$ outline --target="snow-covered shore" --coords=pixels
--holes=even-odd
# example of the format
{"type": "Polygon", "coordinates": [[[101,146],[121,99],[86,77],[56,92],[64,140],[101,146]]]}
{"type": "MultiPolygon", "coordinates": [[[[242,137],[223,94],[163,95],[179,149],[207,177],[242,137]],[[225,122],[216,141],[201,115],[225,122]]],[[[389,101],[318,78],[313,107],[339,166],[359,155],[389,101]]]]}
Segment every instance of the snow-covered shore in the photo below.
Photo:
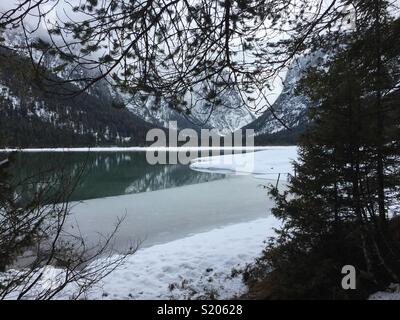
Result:
{"type": "Polygon", "coordinates": [[[249,263],[253,262],[254,258],[261,254],[264,244],[264,240],[273,235],[273,228],[278,226],[278,222],[273,216],[265,218],[237,224],[220,228],[163,244],[157,245],[140,250],[130,257],[122,267],[116,270],[104,279],[100,286],[91,291],[87,298],[94,299],[191,299],[206,297],[211,294],[220,299],[227,299],[245,293],[247,289],[240,276],[231,276],[234,269],[239,270],[249,263]]]}
{"type": "MultiPolygon", "coordinates": [[[[212,298],[219,299],[229,299],[246,293],[248,287],[243,283],[241,274],[237,272],[241,270],[262,252],[265,240],[274,233],[273,228],[278,226],[278,222],[273,216],[219,228],[162,244],[139,250],[127,258],[124,264],[109,274],[87,292],[81,298],[94,300],[109,299],[175,299],[179,300],[212,298]]],[[[42,279],[36,283],[31,292],[26,298],[35,299],[35,292],[41,292],[57,285],[64,277],[63,270],[48,266],[43,269],[38,269],[37,274],[42,273],[42,279]]],[[[53,298],[65,300],[72,299],[79,290],[74,283],[70,283],[53,298]]],[[[94,270],[98,265],[107,265],[107,260],[98,259],[92,262],[94,270]]],[[[5,299],[14,299],[18,294],[18,289],[9,294],[5,299]]]]}
{"type": "Polygon", "coordinates": [[[381,291],[374,293],[373,294],[369,296],[369,300],[400,300],[400,284],[391,283],[388,287],[387,287],[385,291],[381,291]]]}

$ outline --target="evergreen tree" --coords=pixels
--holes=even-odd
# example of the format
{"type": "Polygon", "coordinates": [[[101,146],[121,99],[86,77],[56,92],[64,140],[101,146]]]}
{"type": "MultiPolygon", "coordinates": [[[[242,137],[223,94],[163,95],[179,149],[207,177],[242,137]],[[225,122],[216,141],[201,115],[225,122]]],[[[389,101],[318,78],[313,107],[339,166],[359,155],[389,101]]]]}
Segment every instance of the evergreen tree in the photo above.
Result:
{"type": "Polygon", "coordinates": [[[399,39],[394,35],[399,34],[399,21],[386,20],[380,27],[382,32],[380,44],[381,63],[378,81],[377,76],[374,25],[367,24],[362,31],[347,35],[341,41],[347,44],[335,52],[333,57],[321,68],[312,68],[301,82],[298,89],[312,99],[314,106],[309,113],[313,124],[301,138],[298,162],[294,164],[296,176],[291,179],[288,190],[282,194],[275,188],[271,189],[271,195],[277,201],[272,213],[283,221],[283,226],[278,232],[278,237],[270,242],[263,257],[252,271],[253,276],[267,271],[267,285],[270,289],[264,297],[283,298],[345,298],[366,297],[371,291],[383,287],[390,282],[398,282],[400,275],[400,244],[397,233],[390,231],[398,227],[398,219],[386,219],[388,208],[393,208],[399,199],[400,151],[398,147],[399,127],[399,95],[398,91],[399,75],[399,39]],[[341,270],[344,265],[354,265],[358,274],[357,290],[344,291],[341,287],[341,270]],[[384,194],[384,206],[382,210],[382,187],[384,194]],[[378,169],[381,161],[382,173],[378,169]]]}

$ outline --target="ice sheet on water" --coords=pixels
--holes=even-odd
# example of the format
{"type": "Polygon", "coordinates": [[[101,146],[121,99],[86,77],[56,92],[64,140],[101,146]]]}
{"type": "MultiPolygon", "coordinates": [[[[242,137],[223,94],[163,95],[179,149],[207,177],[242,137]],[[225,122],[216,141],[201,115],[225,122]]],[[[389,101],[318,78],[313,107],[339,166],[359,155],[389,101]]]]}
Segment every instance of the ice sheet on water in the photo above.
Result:
{"type": "Polygon", "coordinates": [[[270,179],[275,179],[280,174],[282,175],[293,174],[293,170],[292,161],[297,158],[297,146],[289,146],[287,147],[271,147],[265,150],[254,152],[198,158],[193,160],[190,167],[194,170],[209,172],[229,172],[237,174],[251,174],[259,178],[270,179]]]}

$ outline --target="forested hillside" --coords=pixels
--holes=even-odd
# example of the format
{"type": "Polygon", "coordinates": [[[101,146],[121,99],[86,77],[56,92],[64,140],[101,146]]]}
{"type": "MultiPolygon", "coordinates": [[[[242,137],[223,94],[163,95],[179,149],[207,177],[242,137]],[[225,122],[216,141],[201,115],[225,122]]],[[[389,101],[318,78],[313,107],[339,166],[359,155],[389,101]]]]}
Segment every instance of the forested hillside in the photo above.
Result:
{"type": "Polygon", "coordinates": [[[145,144],[145,136],[148,129],[155,126],[150,125],[127,110],[116,107],[111,99],[106,99],[104,95],[97,95],[85,93],[71,94],[75,90],[70,84],[56,85],[50,81],[38,76],[29,59],[16,55],[13,51],[6,49],[0,49],[0,106],[2,115],[0,119],[0,137],[1,147],[46,147],[69,146],[141,145],[145,144]]]}

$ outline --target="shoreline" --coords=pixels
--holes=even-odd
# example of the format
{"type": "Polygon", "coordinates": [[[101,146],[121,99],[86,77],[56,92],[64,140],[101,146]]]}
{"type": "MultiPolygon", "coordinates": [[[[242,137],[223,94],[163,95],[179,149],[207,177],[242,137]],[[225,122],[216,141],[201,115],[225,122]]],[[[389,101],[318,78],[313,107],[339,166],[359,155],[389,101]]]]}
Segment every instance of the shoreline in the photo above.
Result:
{"type": "MultiPolygon", "coordinates": [[[[249,291],[239,272],[260,255],[265,247],[264,240],[275,235],[274,228],[279,227],[280,223],[274,216],[270,215],[266,217],[219,227],[148,247],[141,248],[134,254],[119,268],[104,278],[98,286],[90,291],[87,297],[94,300],[103,300],[118,299],[127,300],[168,299],[181,300],[210,298],[210,293],[215,294],[214,298],[221,299],[230,299],[240,297],[249,291]]],[[[75,288],[70,286],[64,291],[57,295],[54,299],[69,299],[75,288]]]]}
{"type": "Polygon", "coordinates": [[[165,152],[186,151],[210,151],[214,150],[219,151],[219,150],[248,151],[256,151],[287,148],[295,146],[293,145],[288,146],[250,146],[249,147],[243,146],[233,147],[235,146],[225,147],[183,147],[185,146],[177,147],[92,147],[70,147],[48,148],[4,148],[0,149],[0,153],[17,152],[61,152],[134,152],[157,151],[165,152]]]}
{"type": "MultiPolygon", "coordinates": [[[[168,242],[195,234],[223,227],[266,217],[273,204],[266,195],[259,180],[251,176],[232,176],[228,178],[207,182],[154,191],[86,200],[71,203],[71,226],[77,224],[89,243],[97,243],[99,234],[109,234],[117,218],[125,217],[124,223],[118,232],[115,242],[116,249],[123,251],[128,246],[132,243],[143,240],[142,246],[147,247],[168,242]],[[237,195],[240,189],[241,197],[237,195]],[[206,192],[213,189],[212,193],[206,192]]],[[[285,185],[282,181],[279,187],[284,189],[285,185]]],[[[76,228],[72,228],[69,232],[73,233],[76,228]]],[[[272,181],[265,181],[266,185],[272,181]]]]}

